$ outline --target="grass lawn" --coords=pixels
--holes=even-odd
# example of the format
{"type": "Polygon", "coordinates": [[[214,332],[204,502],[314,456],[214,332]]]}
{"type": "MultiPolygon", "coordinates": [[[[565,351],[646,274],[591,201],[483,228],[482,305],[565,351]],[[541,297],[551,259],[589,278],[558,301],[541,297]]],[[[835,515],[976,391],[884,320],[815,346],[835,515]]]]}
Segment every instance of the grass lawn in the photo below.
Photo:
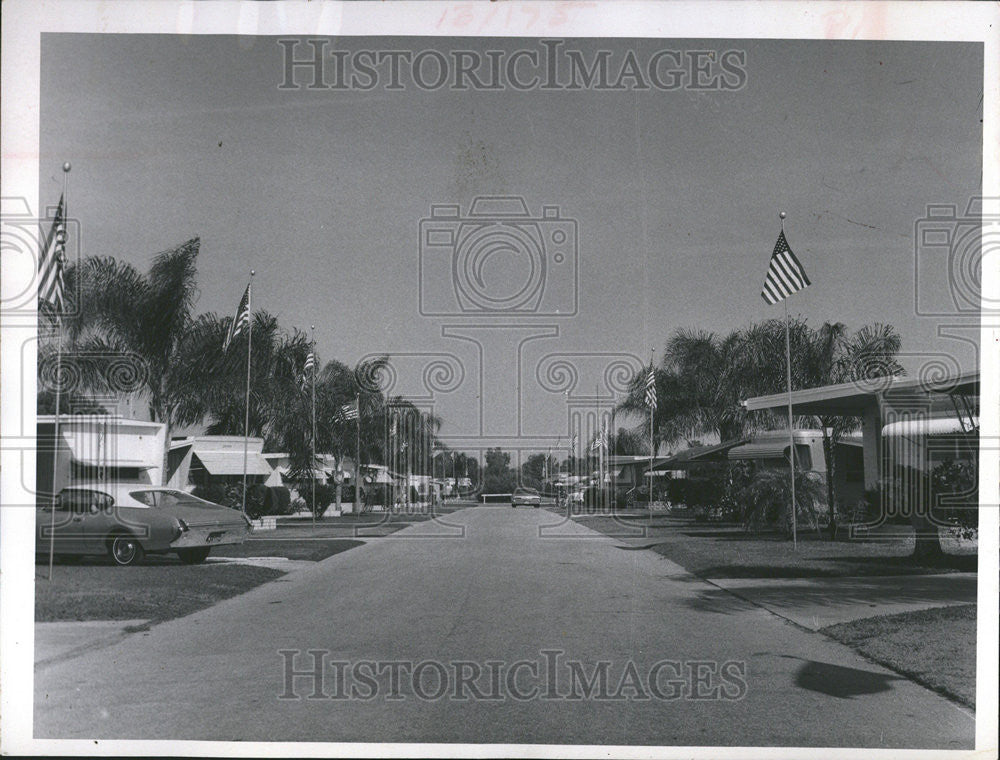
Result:
{"type": "Polygon", "coordinates": [[[976,659],[976,604],[931,609],[895,615],[868,618],[823,628],[822,632],[846,644],[874,660],[901,673],[938,692],[946,695],[971,707],[975,707],[976,659]]]}
{"type": "Polygon", "coordinates": [[[91,620],[147,619],[157,622],[189,614],[224,599],[240,594],[283,575],[280,571],[262,567],[216,564],[212,565],[148,564],[122,568],[105,563],[84,561],[77,564],[55,564],[53,581],[47,581],[47,568],[39,564],[36,575],[35,622],[91,620]]]}
{"type": "Polygon", "coordinates": [[[964,571],[973,572],[977,570],[977,555],[973,553],[948,555],[942,564],[928,567],[914,564],[909,558],[913,545],[912,533],[908,536],[906,526],[897,526],[901,536],[832,541],[817,537],[815,531],[800,531],[797,549],[793,549],[791,541],[779,535],[748,535],[740,527],[697,523],[691,518],[655,516],[651,526],[645,516],[632,517],[585,517],[577,520],[582,524],[609,535],[642,545],[670,559],[696,575],[707,578],[790,578],[900,575],[964,571]]]}
{"type": "MultiPolygon", "coordinates": [[[[104,557],[86,557],[76,561],[56,560],[53,582],[47,581],[47,568],[43,560],[36,567],[35,622],[87,620],[147,619],[157,622],[189,614],[224,599],[240,594],[283,575],[281,570],[242,564],[208,563],[201,565],[184,565],[173,555],[147,555],[142,564],[132,567],[117,567],[104,557]]],[[[244,544],[215,547],[209,557],[285,557],[289,559],[317,561],[363,544],[362,541],[341,538],[277,537],[281,529],[248,539],[244,544]]]]}
{"type": "Polygon", "coordinates": [[[260,533],[251,537],[241,545],[231,545],[219,547],[213,550],[211,556],[240,558],[253,557],[284,557],[295,560],[319,561],[338,553],[362,545],[364,541],[342,538],[315,538],[268,536],[272,533],[283,533],[279,530],[260,533]]]}

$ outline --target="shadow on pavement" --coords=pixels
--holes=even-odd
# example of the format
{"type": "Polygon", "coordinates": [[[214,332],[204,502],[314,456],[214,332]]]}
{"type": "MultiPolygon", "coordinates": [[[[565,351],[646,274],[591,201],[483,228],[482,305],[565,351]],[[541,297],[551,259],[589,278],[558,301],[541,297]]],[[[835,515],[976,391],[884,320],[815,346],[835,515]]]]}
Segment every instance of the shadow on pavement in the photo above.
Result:
{"type": "Polygon", "coordinates": [[[797,672],[794,680],[797,687],[843,699],[850,699],[855,696],[879,693],[892,690],[892,682],[908,680],[901,677],[886,673],[880,673],[810,660],[805,660],[797,672]]]}

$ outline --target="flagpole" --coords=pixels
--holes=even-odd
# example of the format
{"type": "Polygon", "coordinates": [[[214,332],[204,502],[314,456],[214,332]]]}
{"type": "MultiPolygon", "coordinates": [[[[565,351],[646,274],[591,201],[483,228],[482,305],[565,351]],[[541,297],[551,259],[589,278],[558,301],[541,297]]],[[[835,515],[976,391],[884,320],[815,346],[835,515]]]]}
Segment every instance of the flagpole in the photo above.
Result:
{"type": "MultiPolygon", "coordinates": [[[[60,245],[57,238],[56,252],[56,280],[60,288],[59,304],[54,304],[55,312],[57,352],[53,442],[53,461],[48,575],[49,582],[53,577],[54,555],[54,542],[56,522],[57,484],[60,427],[62,370],[61,363],[62,350],[61,315],[62,307],[61,286],[65,255],[64,244],[60,245]]],[[[52,232],[55,236],[65,233],[68,204],[67,196],[68,190],[68,176],[72,165],[66,161],[63,165],[62,220],[64,228],[62,232],[57,229],[52,232]]]]}
{"type": "Polygon", "coordinates": [[[249,423],[249,409],[250,389],[253,315],[252,308],[252,281],[255,271],[251,270],[247,290],[248,340],[245,405],[244,446],[243,467],[242,514],[246,515],[248,455],[249,423]]]}
{"type": "Polygon", "coordinates": [[[596,420],[598,448],[598,463],[599,467],[598,474],[598,497],[599,503],[602,499],[604,482],[604,449],[603,447],[601,419],[602,412],[600,398],[599,385],[595,384],[595,396],[597,412],[596,420]]]}
{"type": "MultiPolygon", "coordinates": [[[[787,408],[790,448],[789,452],[791,496],[791,520],[793,544],[793,551],[797,549],[797,514],[795,479],[795,446],[793,421],[790,346],[790,330],[787,297],[782,299],[784,310],[786,361],[787,408]]],[[[782,211],[779,215],[782,234],[786,213],[782,211]]]]}
{"type": "Polygon", "coordinates": [[[356,516],[360,511],[360,495],[361,473],[361,466],[360,462],[361,456],[360,433],[360,392],[356,396],[357,417],[356,418],[356,450],[355,477],[354,512],[356,516]]]}
{"type": "MultiPolygon", "coordinates": [[[[649,476],[649,492],[648,496],[649,518],[649,524],[652,525],[653,511],[653,471],[655,451],[654,440],[654,415],[655,407],[650,402],[650,426],[649,430],[650,434],[649,476]]],[[[651,348],[650,373],[653,373],[653,364],[654,352],[651,348]]]]}
{"type": "Polygon", "coordinates": [[[311,332],[310,349],[312,354],[311,381],[311,440],[312,444],[311,448],[312,452],[311,472],[312,496],[312,523],[315,528],[317,506],[316,501],[316,481],[314,469],[316,466],[316,421],[315,398],[315,387],[316,365],[314,332],[315,326],[311,324],[311,332]]]}

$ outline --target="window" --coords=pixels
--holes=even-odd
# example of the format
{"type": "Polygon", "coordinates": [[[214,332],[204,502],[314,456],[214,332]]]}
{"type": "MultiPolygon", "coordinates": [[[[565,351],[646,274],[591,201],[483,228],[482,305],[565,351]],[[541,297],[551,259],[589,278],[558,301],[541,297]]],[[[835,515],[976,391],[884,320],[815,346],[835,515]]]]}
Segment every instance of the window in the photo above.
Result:
{"type": "MultiPolygon", "coordinates": [[[[796,468],[798,470],[809,471],[813,469],[813,466],[810,447],[806,444],[795,444],[796,468]]],[[[786,464],[789,457],[789,448],[785,447],[783,454],[786,464]]]]}
{"type": "Polygon", "coordinates": [[[76,514],[93,513],[111,508],[114,503],[114,499],[110,495],[96,490],[76,489],[65,489],[60,493],[57,503],[57,510],[71,512],[76,514]]]}
{"type": "Polygon", "coordinates": [[[134,491],[129,494],[139,502],[149,507],[156,507],[156,499],[157,493],[154,491],[134,491]]]}

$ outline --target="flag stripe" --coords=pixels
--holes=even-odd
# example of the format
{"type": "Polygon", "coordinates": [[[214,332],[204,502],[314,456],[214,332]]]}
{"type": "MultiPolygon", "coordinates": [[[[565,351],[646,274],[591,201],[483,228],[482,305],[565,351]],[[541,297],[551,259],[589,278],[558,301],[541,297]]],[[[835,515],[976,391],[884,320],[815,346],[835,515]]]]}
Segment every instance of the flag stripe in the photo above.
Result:
{"type": "Polygon", "coordinates": [[[788,282],[794,287],[801,289],[804,285],[798,272],[794,270],[793,266],[782,254],[774,258],[779,271],[783,273],[787,282],[788,282]]]}
{"type": "Polygon", "coordinates": [[[657,405],[657,399],[655,381],[655,372],[652,367],[647,375],[646,384],[645,399],[647,404],[650,408],[655,409],[657,405]]]}
{"type": "Polygon", "coordinates": [[[64,258],[66,234],[64,215],[64,200],[61,196],[53,223],[48,235],[44,239],[39,258],[39,282],[38,295],[39,301],[47,301],[56,312],[61,312],[63,307],[63,293],[62,270],[60,259],[64,258]]]}
{"type": "Polygon", "coordinates": [[[224,342],[223,348],[223,352],[226,352],[232,342],[242,331],[245,326],[249,325],[250,319],[249,303],[250,295],[250,285],[249,282],[238,306],[236,314],[231,323],[224,342]]]}
{"type": "Polygon", "coordinates": [[[795,275],[785,261],[779,255],[772,259],[772,270],[786,288],[796,289],[801,287],[801,282],[795,275]]]}
{"type": "Polygon", "coordinates": [[[791,250],[782,231],[774,247],[761,293],[762,298],[769,304],[774,304],[803,289],[811,284],[802,265],[791,250]]]}

